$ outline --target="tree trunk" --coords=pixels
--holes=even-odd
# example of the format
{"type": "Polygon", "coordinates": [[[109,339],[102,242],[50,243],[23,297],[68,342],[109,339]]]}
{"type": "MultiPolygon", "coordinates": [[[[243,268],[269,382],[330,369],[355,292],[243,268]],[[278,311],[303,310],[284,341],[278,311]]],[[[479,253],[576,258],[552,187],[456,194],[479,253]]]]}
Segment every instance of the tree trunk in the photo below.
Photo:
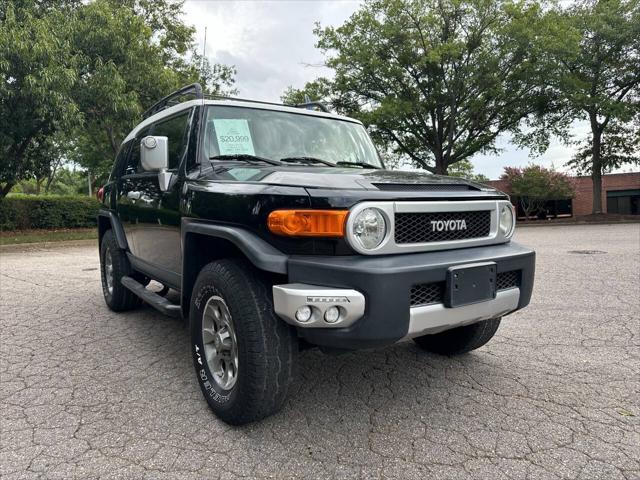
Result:
{"type": "Polygon", "coordinates": [[[435,173],[438,175],[448,175],[448,170],[447,166],[442,164],[443,163],[438,163],[436,164],[435,173]]]}
{"type": "Polygon", "coordinates": [[[595,127],[592,121],[592,170],[593,202],[592,214],[598,214],[602,213],[602,172],[601,149],[601,132],[599,127],[596,122],[595,127]]]}
{"type": "Polygon", "coordinates": [[[0,187],[0,199],[4,198],[16,184],[15,182],[6,182],[4,186],[0,187]]]}
{"type": "MultiPolygon", "coordinates": [[[[30,132],[27,136],[18,147],[15,156],[15,164],[19,165],[23,158],[25,152],[30,143],[34,136],[35,132],[30,132]]],[[[18,182],[12,181],[7,181],[3,187],[0,187],[0,199],[4,198],[16,184],[18,182]]]]}
{"type": "Polygon", "coordinates": [[[36,176],[36,195],[40,195],[41,193],[41,188],[44,178],[37,178],[36,176]]]}
{"type": "Polygon", "coordinates": [[[113,128],[110,126],[106,126],[106,131],[113,153],[114,156],[118,153],[119,145],[115,138],[113,131],[113,128]]]}
{"type": "Polygon", "coordinates": [[[526,200],[525,197],[520,197],[519,201],[523,212],[525,217],[525,221],[528,220],[531,212],[530,206],[531,208],[531,206],[527,198],[526,200]]]}
{"type": "Polygon", "coordinates": [[[438,175],[447,175],[447,168],[448,166],[445,159],[444,155],[442,151],[436,151],[434,157],[435,155],[435,164],[434,173],[438,175]]]}
{"type": "Polygon", "coordinates": [[[45,193],[48,194],[58,169],[62,160],[58,159],[50,170],[45,187],[45,193]]]}

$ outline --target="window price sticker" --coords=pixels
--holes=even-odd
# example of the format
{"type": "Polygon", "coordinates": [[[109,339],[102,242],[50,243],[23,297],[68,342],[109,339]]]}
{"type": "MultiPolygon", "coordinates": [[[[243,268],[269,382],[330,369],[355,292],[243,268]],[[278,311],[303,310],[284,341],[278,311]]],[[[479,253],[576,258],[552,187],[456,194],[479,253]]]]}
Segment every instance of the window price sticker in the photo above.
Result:
{"type": "Polygon", "coordinates": [[[244,154],[255,155],[254,148],[247,119],[213,119],[220,155],[237,155],[244,154]]]}

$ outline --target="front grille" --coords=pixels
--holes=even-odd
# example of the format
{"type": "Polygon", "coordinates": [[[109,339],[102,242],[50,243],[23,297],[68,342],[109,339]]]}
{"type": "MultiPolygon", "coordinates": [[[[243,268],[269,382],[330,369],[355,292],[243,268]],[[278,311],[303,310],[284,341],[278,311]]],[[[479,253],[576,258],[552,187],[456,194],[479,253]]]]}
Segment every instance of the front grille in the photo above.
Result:
{"type": "MultiPolygon", "coordinates": [[[[410,298],[410,306],[413,307],[434,304],[444,303],[444,299],[446,282],[433,282],[435,283],[418,284],[411,287],[410,298]]],[[[497,273],[496,286],[498,291],[520,286],[520,270],[512,271],[497,273]]]]}
{"type": "Polygon", "coordinates": [[[432,283],[415,285],[411,288],[410,305],[415,306],[443,303],[444,299],[445,282],[438,282],[436,283],[432,283]]]}
{"type": "Polygon", "coordinates": [[[460,184],[399,184],[377,183],[372,184],[380,190],[387,191],[462,191],[479,190],[476,188],[468,185],[460,184]]]}
{"type": "Polygon", "coordinates": [[[395,213],[395,243],[400,244],[423,243],[481,238],[489,235],[491,223],[491,210],[483,211],[448,212],[395,213]],[[467,229],[446,230],[438,231],[431,222],[446,221],[450,220],[464,220],[467,229]]]}
{"type": "Polygon", "coordinates": [[[519,286],[520,280],[520,271],[509,271],[507,272],[502,272],[497,274],[496,285],[497,290],[502,290],[519,286]]]}

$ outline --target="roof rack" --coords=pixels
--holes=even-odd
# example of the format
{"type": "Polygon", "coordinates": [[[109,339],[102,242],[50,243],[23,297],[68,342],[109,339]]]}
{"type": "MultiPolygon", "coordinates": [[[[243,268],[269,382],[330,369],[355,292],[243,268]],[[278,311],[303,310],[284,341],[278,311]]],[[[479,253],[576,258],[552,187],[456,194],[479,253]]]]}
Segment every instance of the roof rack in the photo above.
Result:
{"type": "Polygon", "coordinates": [[[184,87],[166,96],[154,104],[142,114],[143,118],[147,118],[152,115],[170,107],[180,102],[175,100],[184,95],[193,94],[196,99],[204,99],[227,100],[277,106],[282,106],[311,109],[308,107],[316,107],[326,113],[331,113],[324,103],[317,101],[309,101],[301,104],[289,105],[279,103],[263,101],[228,96],[207,94],[203,93],[202,87],[198,82],[184,87]]]}
{"type": "Polygon", "coordinates": [[[237,97],[227,96],[212,94],[206,94],[205,97],[206,99],[219,100],[223,100],[238,101],[252,103],[268,105],[279,106],[288,106],[283,104],[274,102],[262,101],[243,98],[237,97]]]}
{"type": "Polygon", "coordinates": [[[152,115],[169,107],[180,102],[169,103],[173,100],[184,95],[192,93],[196,99],[202,99],[204,98],[202,86],[198,83],[195,83],[184,87],[164,97],[153,105],[142,114],[142,118],[147,118],[152,115]]]}
{"type": "Polygon", "coordinates": [[[284,106],[298,108],[318,107],[321,110],[326,113],[331,113],[327,106],[321,102],[317,101],[312,101],[304,103],[298,104],[287,104],[272,102],[255,100],[243,98],[227,96],[215,95],[211,95],[205,94],[205,98],[210,99],[227,100],[269,105],[280,106],[284,106]]]}
{"type": "Polygon", "coordinates": [[[330,111],[327,106],[323,103],[319,101],[310,101],[304,103],[293,105],[294,106],[298,108],[302,108],[311,109],[308,107],[316,107],[323,111],[323,112],[330,113],[330,111]]]}

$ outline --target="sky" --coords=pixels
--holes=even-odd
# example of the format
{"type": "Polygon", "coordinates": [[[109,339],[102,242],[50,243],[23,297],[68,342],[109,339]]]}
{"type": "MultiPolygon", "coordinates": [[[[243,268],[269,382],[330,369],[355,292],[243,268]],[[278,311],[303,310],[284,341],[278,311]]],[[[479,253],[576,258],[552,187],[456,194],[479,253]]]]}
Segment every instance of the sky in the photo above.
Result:
{"type": "MultiPolygon", "coordinates": [[[[331,76],[331,70],[323,66],[323,55],[315,46],[314,26],[317,21],[323,26],[340,26],[358,7],[360,2],[351,0],[283,0],[267,1],[187,0],[185,4],[185,21],[196,27],[198,44],[202,53],[206,26],[206,55],[210,61],[235,66],[237,71],[236,80],[238,96],[260,100],[279,101],[282,93],[289,86],[300,88],[307,82],[321,76],[331,76]]],[[[507,135],[498,138],[497,146],[503,150],[496,155],[477,155],[471,158],[476,173],[481,173],[492,179],[498,178],[506,166],[524,166],[532,162],[565,170],[564,164],[572,157],[574,148],[554,140],[544,155],[534,158],[529,155],[529,151],[516,148],[509,140],[507,135]]],[[[574,135],[581,140],[588,132],[588,124],[577,121],[573,128],[574,135]]]]}

